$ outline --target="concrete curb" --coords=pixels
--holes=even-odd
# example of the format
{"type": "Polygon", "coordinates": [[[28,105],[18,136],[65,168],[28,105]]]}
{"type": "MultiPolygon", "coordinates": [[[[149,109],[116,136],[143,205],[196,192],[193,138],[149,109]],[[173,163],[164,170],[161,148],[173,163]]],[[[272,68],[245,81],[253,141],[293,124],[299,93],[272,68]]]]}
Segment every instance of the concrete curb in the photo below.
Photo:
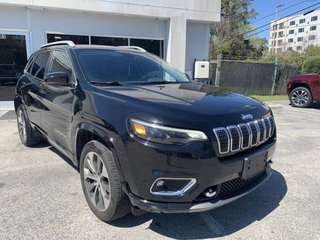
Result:
{"type": "Polygon", "coordinates": [[[267,105],[272,109],[276,109],[283,108],[283,105],[279,104],[269,104],[271,105],[267,105]]]}
{"type": "Polygon", "coordinates": [[[7,111],[14,110],[14,102],[12,101],[0,101],[0,111],[7,111]]]}

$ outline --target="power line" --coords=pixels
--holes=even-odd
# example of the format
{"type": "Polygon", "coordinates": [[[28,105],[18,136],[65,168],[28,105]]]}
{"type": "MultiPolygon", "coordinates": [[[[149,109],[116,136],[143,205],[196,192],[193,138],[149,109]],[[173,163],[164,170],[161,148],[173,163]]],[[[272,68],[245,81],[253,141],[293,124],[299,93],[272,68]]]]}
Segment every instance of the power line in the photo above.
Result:
{"type": "MultiPolygon", "coordinates": [[[[256,33],[249,36],[247,37],[249,38],[254,36],[258,34],[271,29],[271,27],[269,27],[256,33]]],[[[287,22],[292,20],[298,17],[299,16],[295,16],[291,18],[286,20],[287,21],[283,21],[283,22],[287,22]]],[[[303,26],[309,26],[307,25],[300,25],[303,26]]],[[[318,25],[320,24],[316,24],[314,25],[318,25]]],[[[313,24],[312,26],[314,26],[313,24]]]]}
{"type": "MultiPolygon", "coordinates": [[[[270,23],[269,23],[252,30],[248,31],[243,34],[244,35],[253,32],[255,32],[255,33],[246,37],[248,38],[252,37],[258,34],[271,29],[270,27],[270,23]],[[257,32],[255,31],[262,28],[267,26],[269,27],[262,30],[262,31],[257,32]]],[[[320,3],[316,3],[316,4],[311,5],[305,8],[301,9],[300,10],[290,14],[284,17],[279,19],[280,20],[284,18],[287,18],[295,14],[306,10],[312,7],[319,5],[320,3]]],[[[224,44],[233,40],[237,38],[231,38],[233,39],[226,40],[222,42],[218,45],[222,46],[220,44],[224,44]]],[[[299,16],[295,16],[292,18],[285,21],[287,21],[291,20],[299,16]]]]}
{"type": "MultiPolygon", "coordinates": [[[[304,1],[297,3],[286,8],[283,8],[279,11],[277,12],[281,12],[291,8],[297,5],[304,3],[308,2],[307,1],[304,1]]],[[[268,15],[259,19],[255,20],[249,23],[251,24],[262,20],[274,15],[274,13],[272,13],[268,15]]]]}
{"type": "MultiPolygon", "coordinates": [[[[306,10],[310,8],[320,4],[320,3],[317,3],[312,5],[308,7],[307,7],[295,12],[288,15],[284,17],[277,20],[277,21],[282,19],[285,18],[289,17],[295,14],[306,10]]],[[[259,29],[270,25],[270,23],[263,25],[253,30],[248,31],[244,33],[244,35],[249,33],[252,32],[253,32],[259,29]]]]}

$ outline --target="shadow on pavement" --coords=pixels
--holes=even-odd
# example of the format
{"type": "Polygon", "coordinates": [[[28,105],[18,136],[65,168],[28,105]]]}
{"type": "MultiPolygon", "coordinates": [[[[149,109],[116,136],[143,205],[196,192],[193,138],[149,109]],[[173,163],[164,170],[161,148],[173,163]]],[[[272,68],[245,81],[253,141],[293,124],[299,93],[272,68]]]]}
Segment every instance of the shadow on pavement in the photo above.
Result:
{"type": "Polygon", "coordinates": [[[151,220],[151,222],[148,229],[166,237],[177,239],[200,239],[227,236],[240,230],[248,226],[256,221],[259,221],[264,218],[277,208],[287,192],[287,185],[283,176],[278,171],[273,171],[273,174],[267,182],[251,193],[244,197],[232,203],[206,213],[180,214],[150,214],[150,213],[137,217],[130,215],[109,224],[116,227],[128,228],[140,225],[151,220]],[[203,220],[203,214],[207,214],[204,216],[209,216],[209,221],[203,220]],[[211,218],[215,221],[214,225],[211,225],[210,218],[211,218]],[[214,226],[218,226],[220,229],[215,230],[214,226]]]}

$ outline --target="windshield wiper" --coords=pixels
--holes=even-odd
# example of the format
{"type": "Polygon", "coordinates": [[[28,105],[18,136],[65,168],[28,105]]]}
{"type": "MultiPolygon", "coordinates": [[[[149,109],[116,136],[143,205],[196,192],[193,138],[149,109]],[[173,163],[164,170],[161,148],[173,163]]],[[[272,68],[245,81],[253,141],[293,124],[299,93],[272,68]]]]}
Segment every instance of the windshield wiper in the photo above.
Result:
{"type": "Polygon", "coordinates": [[[141,82],[140,84],[142,85],[155,84],[167,84],[176,83],[178,82],[174,82],[163,80],[158,80],[154,79],[156,80],[149,80],[145,82],[141,82]]]}
{"type": "Polygon", "coordinates": [[[110,81],[112,82],[100,81],[93,80],[89,82],[92,84],[99,85],[117,86],[123,86],[124,84],[122,82],[118,81],[110,81]]]}

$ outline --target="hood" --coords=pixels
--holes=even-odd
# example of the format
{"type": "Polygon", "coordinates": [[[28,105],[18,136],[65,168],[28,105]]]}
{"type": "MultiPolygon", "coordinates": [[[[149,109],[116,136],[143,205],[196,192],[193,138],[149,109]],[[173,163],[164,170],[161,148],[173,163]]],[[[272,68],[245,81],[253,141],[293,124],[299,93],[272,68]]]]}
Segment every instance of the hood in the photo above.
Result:
{"type": "Polygon", "coordinates": [[[173,84],[141,85],[131,85],[112,87],[97,87],[96,90],[99,93],[130,106],[131,108],[152,114],[161,120],[173,118],[183,121],[187,119],[193,121],[206,121],[210,118],[217,116],[225,116],[218,119],[223,122],[226,118],[235,117],[241,122],[247,122],[246,115],[251,115],[255,118],[259,118],[264,114],[269,111],[268,107],[253,99],[240,94],[235,93],[212,86],[206,85],[199,83],[175,83],[173,84]]]}
{"type": "Polygon", "coordinates": [[[310,74],[303,74],[295,75],[291,77],[291,80],[295,80],[297,79],[301,80],[306,79],[319,78],[319,73],[312,73],[310,74]]]}

